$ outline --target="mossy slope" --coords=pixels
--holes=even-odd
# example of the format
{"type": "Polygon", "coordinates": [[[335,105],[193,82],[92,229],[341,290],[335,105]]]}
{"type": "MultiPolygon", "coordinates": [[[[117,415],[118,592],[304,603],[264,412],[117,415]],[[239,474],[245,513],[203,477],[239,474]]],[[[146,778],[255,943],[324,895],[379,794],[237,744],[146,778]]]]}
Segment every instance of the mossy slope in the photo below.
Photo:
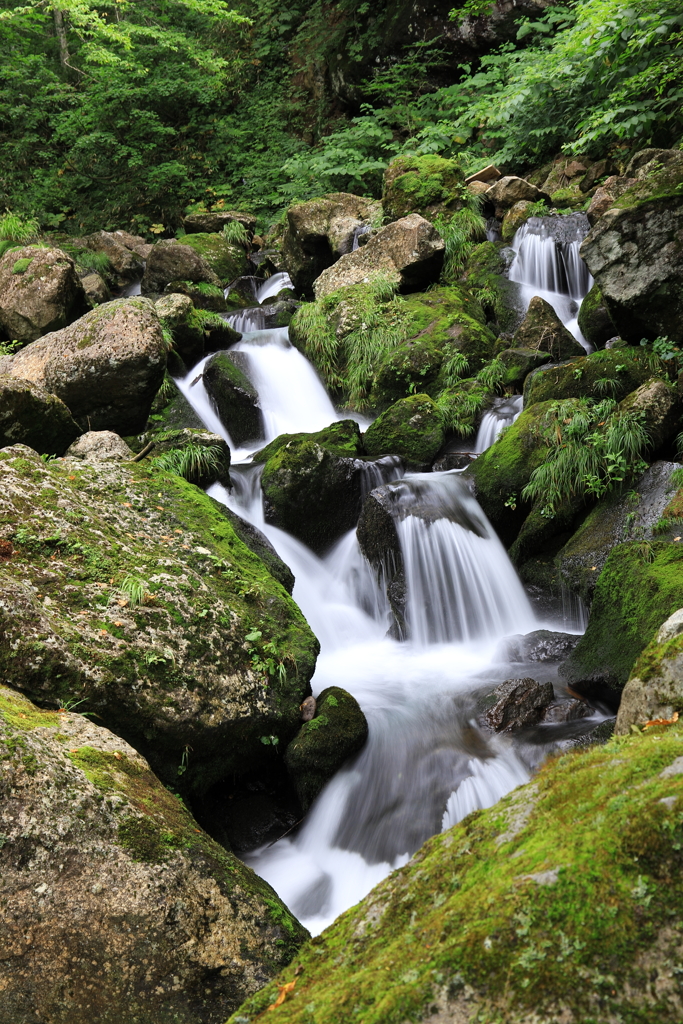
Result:
{"type": "Polygon", "coordinates": [[[660,773],[683,755],[683,732],[676,728],[655,735],[614,739],[605,746],[567,755],[547,765],[530,785],[520,788],[489,810],[473,813],[456,827],[428,841],[405,867],[394,873],[321,935],[307,944],[290,967],[238,1010],[229,1024],[248,1024],[273,1017],[284,1024],[345,1024],[352,1019],[368,1024],[405,1024],[408,1020],[471,1024],[674,1024],[682,1019],[678,972],[683,898],[681,848],[683,837],[683,773],[662,778],[660,773]],[[275,1015],[266,1012],[282,985],[294,981],[295,986],[275,1015]]]}

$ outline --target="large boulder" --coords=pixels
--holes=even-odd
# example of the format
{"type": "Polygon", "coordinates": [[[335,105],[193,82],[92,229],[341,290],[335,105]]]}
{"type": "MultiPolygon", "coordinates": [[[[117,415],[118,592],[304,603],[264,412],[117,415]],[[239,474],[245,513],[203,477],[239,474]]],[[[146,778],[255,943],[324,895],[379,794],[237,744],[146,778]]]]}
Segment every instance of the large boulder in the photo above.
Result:
{"type": "Polygon", "coordinates": [[[542,366],[527,377],[524,386],[524,397],[525,407],[552,399],[561,399],[586,397],[598,400],[604,398],[623,399],[650,379],[651,371],[642,348],[630,348],[604,350],[558,365],[542,366]]]}
{"type": "Polygon", "coordinates": [[[0,665],[4,681],[44,706],[59,707],[72,700],[143,752],[164,782],[184,792],[203,792],[220,779],[259,769],[268,753],[260,737],[273,735],[288,743],[299,727],[299,704],[307,694],[318,645],[296,605],[259,557],[238,536],[222,506],[177,475],[142,464],[70,459],[46,464],[28,448],[17,446],[0,451],[0,506],[3,537],[15,551],[0,563],[0,665]],[[276,680],[269,670],[273,659],[283,667],[276,680]]]}
{"type": "Polygon", "coordinates": [[[589,222],[593,227],[599,220],[614,204],[635,182],[635,178],[624,176],[612,175],[596,189],[586,213],[589,222]]]}
{"type": "Polygon", "coordinates": [[[82,434],[67,450],[66,456],[81,459],[88,462],[115,461],[122,462],[131,461],[134,456],[133,452],[122,438],[113,431],[89,431],[82,434]]]}
{"type": "Polygon", "coordinates": [[[584,298],[579,309],[578,318],[578,325],[586,340],[597,349],[604,348],[606,342],[615,336],[617,332],[608,310],[604,302],[598,285],[594,283],[588,293],[584,298]]]}
{"type": "Polygon", "coordinates": [[[0,448],[16,444],[26,445],[41,454],[61,456],[81,432],[64,402],[39,384],[3,374],[0,378],[0,448]]]}
{"type": "Polygon", "coordinates": [[[293,534],[318,553],[322,553],[337,539],[355,526],[361,508],[363,473],[361,438],[357,422],[345,419],[317,433],[282,435],[257,454],[256,461],[264,464],[262,484],[266,520],[293,534]]]}
{"type": "Polygon", "coordinates": [[[263,437],[263,421],[257,391],[245,372],[246,364],[240,353],[221,353],[212,356],[205,365],[202,376],[206,391],[223,425],[227,430],[234,445],[239,446],[248,442],[256,441],[263,437]]]}
{"type": "Polygon", "coordinates": [[[675,715],[683,715],[683,611],[679,608],[663,624],[652,641],[639,657],[623,690],[614,733],[619,735],[627,734],[632,726],[641,726],[648,722],[659,720],[671,721],[675,715]]]}
{"type": "Polygon", "coordinates": [[[0,806],[2,901],[0,905],[2,1020],[16,1024],[49,1021],[55,1024],[144,1024],[221,1024],[236,1007],[290,961],[307,934],[268,885],[200,828],[180,799],[159,782],[144,759],[124,740],[77,713],[41,710],[19,694],[3,687],[0,691],[0,806]]]}
{"type": "MultiPolygon", "coordinates": [[[[100,231],[84,237],[81,241],[85,246],[93,251],[102,253],[107,256],[110,266],[110,275],[119,286],[138,280],[142,277],[145,265],[143,258],[129,247],[123,239],[122,235],[135,244],[135,236],[127,236],[127,233],[115,233],[104,231],[100,231]]],[[[144,239],[138,238],[138,243],[144,243],[144,239]]]]}
{"type": "Polygon", "coordinates": [[[400,156],[391,161],[384,174],[382,209],[388,219],[395,220],[412,213],[419,213],[431,220],[438,214],[459,209],[462,205],[463,173],[458,161],[433,154],[420,156],[400,156]]]}
{"type": "Polygon", "coordinates": [[[508,348],[499,352],[497,358],[504,368],[503,384],[517,392],[522,390],[527,379],[532,372],[542,366],[552,361],[550,353],[533,349],[519,348],[508,348]]]}
{"type": "Polygon", "coordinates": [[[496,217],[502,218],[508,210],[516,204],[522,201],[532,202],[549,201],[549,196],[530,182],[517,176],[504,176],[495,182],[484,194],[484,199],[494,205],[496,217]]]}
{"type": "Polygon", "coordinates": [[[683,151],[667,151],[667,157],[647,163],[636,172],[644,176],[632,185],[597,222],[581,245],[581,254],[601,290],[604,302],[621,336],[634,344],[645,338],[667,336],[674,345],[683,342],[683,290],[680,285],[683,274],[683,151]]]}
{"type": "Polygon", "coordinates": [[[287,212],[287,222],[282,245],[284,263],[297,291],[308,294],[312,291],[313,283],[325,269],[331,266],[341,256],[352,251],[355,238],[381,216],[382,210],[379,202],[345,193],[332,193],[321,198],[291,206],[287,212]]]}
{"type": "Polygon", "coordinates": [[[345,690],[335,685],[322,691],[318,697],[315,716],[303,724],[297,735],[287,747],[284,759],[288,772],[294,783],[302,810],[306,811],[331,778],[366,742],[368,734],[367,720],[355,698],[345,690]]]}
{"type": "MultiPolygon", "coordinates": [[[[270,1018],[267,1008],[288,985],[293,995],[278,1009],[286,1024],[347,1021],[351,1016],[364,1022],[423,1020],[432,1024],[495,1020],[511,1024],[636,1020],[655,1024],[679,1024],[681,1013],[675,966],[679,963],[680,933],[677,925],[683,906],[677,880],[681,869],[682,729],[676,725],[649,735],[621,738],[549,761],[535,780],[427,841],[415,855],[300,951],[294,963],[238,1009],[229,1024],[270,1018]]],[[[471,772],[489,772],[488,761],[471,764],[471,772]]]]}
{"type": "Polygon", "coordinates": [[[620,409],[625,412],[634,413],[642,413],[644,424],[650,440],[651,450],[658,451],[678,430],[681,411],[681,399],[676,388],[663,379],[652,377],[620,403],[620,409]]]}
{"type": "Polygon", "coordinates": [[[143,429],[154,397],[163,379],[166,366],[167,351],[160,323],[151,300],[138,297],[113,300],[93,310],[70,326],[39,339],[13,355],[0,359],[0,372],[39,384],[63,400],[76,420],[88,429],[109,429],[126,437],[143,429]]]}
{"type": "Polygon", "coordinates": [[[403,292],[420,291],[438,279],[443,263],[445,248],[443,240],[433,225],[418,214],[411,214],[388,225],[371,238],[367,244],[343,256],[333,265],[319,275],[314,284],[315,297],[319,299],[342,287],[365,282],[380,274],[397,283],[403,292]]]}
{"type": "Polygon", "coordinates": [[[531,300],[526,315],[515,333],[513,341],[515,348],[533,349],[537,351],[546,351],[557,361],[585,355],[585,350],[562,323],[551,305],[540,296],[534,296],[531,300]]]}
{"type": "Polygon", "coordinates": [[[142,295],[156,295],[162,292],[169,283],[177,281],[195,284],[203,283],[220,288],[222,283],[207,261],[192,246],[179,243],[174,239],[160,241],[155,244],[147,260],[141,284],[142,295]]]}
{"type": "Polygon", "coordinates": [[[90,307],[72,259],[59,249],[36,246],[27,246],[9,249],[0,259],[0,328],[7,339],[28,343],[46,334],[63,328],[85,314],[90,307]]]}
{"type": "Polygon", "coordinates": [[[241,224],[247,232],[253,234],[256,226],[256,217],[251,214],[232,210],[230,211],[216,211],[204,213],[196,213],[186,216],[183,223],[184,228],[187,233],[213,233],[220,232],[228,224],[237,222],[241,224]]]}
{"type": "Polygon", "coordinates": [[[364,446],[369,455],[379,456],[391,454],[401,456],[411,467],[428,467],[443,443],[445,434],[441,414],[431,398],[424,394],[415,394],[399,400],[387,409],[369,426],[364,435],[364,446]]]}
{"type": "Polygon", "coordinates": [[[230,243],[222,234],[208,233],[198,233],[196,234],[186,234],[182,239],[182,245],[191,247],[198,255],[202,257],[223,285],[227,285],[250,271],[246,253],[243,247],[230,243]]]}
{"type": "Polygon", "coordinates": [[[155,301],[155,308],[163,327],[170,331],[173,339],[173,350],[179,355],[186,367],[191,368],[206,354],[215,351],[226,349],[240,340],[242,335],[228,324],[221,316],[203,309],[196,309],[190,297],[179,292],[165,295],[155,301]]]}

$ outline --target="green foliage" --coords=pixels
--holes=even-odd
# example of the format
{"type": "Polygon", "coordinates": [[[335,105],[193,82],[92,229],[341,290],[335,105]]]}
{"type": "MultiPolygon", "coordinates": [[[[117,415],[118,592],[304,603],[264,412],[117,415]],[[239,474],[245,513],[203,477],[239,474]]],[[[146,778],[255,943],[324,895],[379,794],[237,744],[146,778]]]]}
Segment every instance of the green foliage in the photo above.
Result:
{"type": "Polygon", "coordinates": [[[238,221],[229,221],[224,226],[222,230],[222,235],[229,243],[241,245],[246,248],[249,243],[249,235],[244,225],[238,221]]]}
{"type": "Polygon", "coordinates": [[[181,476],[190,483],[199,484],[203,479],[219,470],[222,460],[221,449],[216,445],[200,445],[192,441],[180,448],[175,448],[163,453],[152,460],[152,464],[155,468],[181,476]]]}
{"type": "Polygon", "coordinates": [[[134,607],[145,603],[148,592],[148,584],[139,577],[131,575],[126,575],[119,586],[120,591],[127,599],[131,607],[134,607]]]}
{"type": "Polygon", "coordinates": [[[0,239],[7,241],[24,244],[35,240],[39,229],[38,221],[34,218],[24,218],[12,212],[8,211],[0,217],[0,239]]]}
{"type": "Polygon", "coordinates": [[[15,262],[12,268],[12,273],[16,275],[20,275],[24,273],[28,268],[33,261],[33,258],[22,258],[15,262]]]}
{"type": "Polygon", "coordinates": [[[544,434],[548,449],[544,463],[535,469],[522,493],[522,498],[543,503],[542,515],[553,516],[561,504],[574,498],[599,497],[644,468],[643,455],[649,443],[642,412],[621,412],[611,398],[598,402],[585,398],[581,399],[553,403],[544,417],[544,434]]]}

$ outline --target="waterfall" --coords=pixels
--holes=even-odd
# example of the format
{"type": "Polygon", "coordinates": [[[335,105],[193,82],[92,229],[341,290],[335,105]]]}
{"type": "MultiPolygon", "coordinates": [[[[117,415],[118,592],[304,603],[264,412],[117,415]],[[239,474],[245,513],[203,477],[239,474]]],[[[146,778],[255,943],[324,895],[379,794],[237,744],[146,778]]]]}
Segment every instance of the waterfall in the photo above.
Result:
{"type": "Polygon", "coordinates": [[[564,216],[532,217],[515,232],[512,246],[517,253],[509,272],[509,280],[521,285],[521,295],[525,310],[533,296],[539,295],[552,305],[563,324],[586,349],[590,348],[580,331],[577,320],[580,303],[592,285],[593,281],[579,253],[580,245],[590,229],[586,214],[578,213],[564,216]]]}
{"type": "Polygon", "coordinates": [[[473,450],[476,454],[480,454],[488,449],[494,442],[505,427],[511,425],[521,414],[523,403],[523,398],[520,394],[512,397],[496,398],[491,408],[483,416],[476,438],[473,450]]]}
{"type": "Polygon", "coordinates": [[[499,758],[486,760],[473,759],[468,762],[468,769],[471,774],[461,782],[458,788],[450,795],[442,821],[442,830],[444,831],[456,824],[473,811],[490,807],[509,792],[511,788],[529,782],[529,772],[512,750],[507,752],[499,758]]]}
{"type": "Polygon", "coordinates": [[[263,304],[268,299],[278,294],[281,290],[286,289],[293,290],[293,284],[288,273],[284,272],[277,272],[260,285],[256,293],[256,299],[259,304],[263,304]]]}

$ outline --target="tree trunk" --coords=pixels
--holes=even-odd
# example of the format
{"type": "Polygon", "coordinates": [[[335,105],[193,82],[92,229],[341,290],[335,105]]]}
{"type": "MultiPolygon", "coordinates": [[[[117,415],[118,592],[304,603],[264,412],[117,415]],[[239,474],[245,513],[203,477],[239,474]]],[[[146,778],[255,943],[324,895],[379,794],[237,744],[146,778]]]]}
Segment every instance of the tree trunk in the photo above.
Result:
{"type": "Polygon", "coordinates": [[[68,44],[63,11],[55,6],[53,12],[54,27],[59,46],[59,53],[60,63],[64,69],[69,69],[69,55],[68,44]]]}

